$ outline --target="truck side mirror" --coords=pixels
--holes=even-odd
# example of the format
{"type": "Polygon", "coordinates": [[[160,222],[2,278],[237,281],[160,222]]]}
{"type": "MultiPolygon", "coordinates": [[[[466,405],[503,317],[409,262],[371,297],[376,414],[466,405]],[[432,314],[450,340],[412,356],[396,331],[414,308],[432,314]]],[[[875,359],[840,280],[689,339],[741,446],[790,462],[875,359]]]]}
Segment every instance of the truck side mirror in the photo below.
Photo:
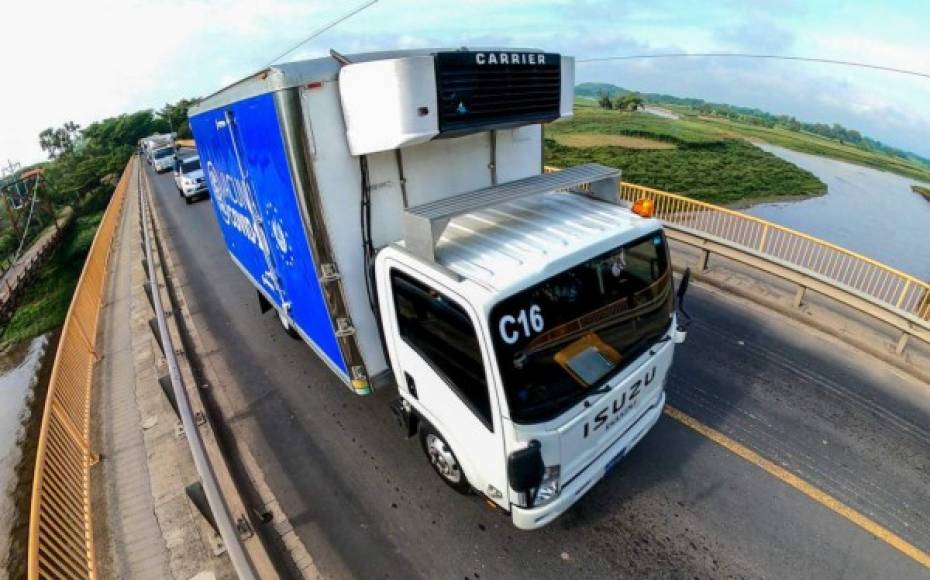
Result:
{"type": "Polygon", "coordinates": [[[517,492],[529,495],[531,491],[539,487],[542,482],[545,471],[545,466],[543,462],[540,442],[532,439],[527,447],[513,452],[508,457],[508,471],[510,487],[517,492]]]}
{"type": "MultiPolygon", "coordinates": [[[[690,321],[691,317],[684,308],[684,299],[690,283],[691,273],[690,268],[686,268],[682,276],[677,289],[676,296],[677,308],[686,321],[690,321]]],[[[687,322],[682,326],[687,327],[687,322]]]]}
{"type": "Polygon", "coordinates": [[[683,304],[683,300],[688,288],[690,282],[691,272],[690,268],[686,268],[679,283],[677,291],[677,297],[679,305],[683,304]]]}

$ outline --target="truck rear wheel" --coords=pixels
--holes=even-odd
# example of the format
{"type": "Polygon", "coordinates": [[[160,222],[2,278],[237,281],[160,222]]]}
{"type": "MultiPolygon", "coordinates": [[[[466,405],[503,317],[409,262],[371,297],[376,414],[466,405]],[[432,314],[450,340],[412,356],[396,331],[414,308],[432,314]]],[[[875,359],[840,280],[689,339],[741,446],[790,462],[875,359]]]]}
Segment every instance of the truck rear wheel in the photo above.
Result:
{"type": "Polygon", "coordinates": [[[423,424],[420,429],[420,438],[422,446],[429,462],[441,479],[454,490],[462,494],[468,494],[471,488],[459,463],[451,448],[441,435],[430,425],[423,424]]]}

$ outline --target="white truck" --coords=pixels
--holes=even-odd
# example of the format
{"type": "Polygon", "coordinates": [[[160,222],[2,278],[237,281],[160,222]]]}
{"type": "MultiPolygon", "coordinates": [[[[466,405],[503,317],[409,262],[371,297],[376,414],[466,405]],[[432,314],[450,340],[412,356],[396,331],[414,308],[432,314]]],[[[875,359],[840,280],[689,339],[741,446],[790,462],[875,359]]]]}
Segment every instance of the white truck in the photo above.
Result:
{"type": "MultiPolygon", "coordinates": [[[[510,514],[516,527],[530,530],[548,524],[583,495],[645,435],[660,416],[665,400],[664,388],[675,347],[687,334],[677,321],[671,263],[661,224],[652,218],[648,201],[629,208],[617,198],[619,171],[594,164],[543,173],[542,124],[573,114],[574,59],[533,49],[459,49],[343,55],[273,66],[223,89],[190,109],[190,120],[218,221],[232,260],[256,288],[263,310],[274,310],[289,333],[299,336],[354,393],[396,388],[392,409],[407,437],[419,436],[426,456],[443,481],[460,492],[474,491],[510,514]]],[[[679,303],[688,282],[679,285],[679,303]]]]}
{"type": "Polygon", "coordinates": [[[176,153],[174,145],[175,136],[174,132],[169,134],[154,134],[140,140],[141,152],[146,161],[160,172],[173,167],[175,163],[175,157],[176,153]],[[158,151],[158,157],[155,156],[158,151]],[[167,168],[164,166],[168,164],[167,168]]]}

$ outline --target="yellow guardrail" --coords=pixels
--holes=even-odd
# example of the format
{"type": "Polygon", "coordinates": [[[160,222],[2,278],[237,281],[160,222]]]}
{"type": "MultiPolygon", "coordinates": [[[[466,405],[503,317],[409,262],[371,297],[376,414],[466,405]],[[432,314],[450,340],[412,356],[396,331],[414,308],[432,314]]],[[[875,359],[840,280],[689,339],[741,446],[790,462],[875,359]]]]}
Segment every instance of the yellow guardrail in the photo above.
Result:
{"type": "MultiPolygon", "coordinates": [[[[799,270],[812,273],[838,286],[850,289],[903,314],[930,322],[930,283],[857,253],[820,239],[740,212],[664,191],[622,181],[619,187],[619,198],[631,202],[645,198],[653,201],[655,217],[669,224],[711,236],[799,270]]],[[[558,167],[544,166],[544,172],[558,171],[558,167]]]]}
{"type": "Polygon", "coordinates": [[[99,313],[105,287],[106,271],[113,239],[136,160],[132,159],[126,167],[97,230],[65,319],[51,373],[39,437],[32,492],[28,542],[28,579],[96,578],[90,502],[90,469],[96,458],[90,448],[90,393],[93,367],[96,360],[95,343],[99,313]]]}
{"type": "Polygon", "coordinates": [[[753,251],[761,255],[818,275],[844,287],[854,290],[890,307],[925,320],[930,320],[930,284],[870,258],[809,235],[736,211],[691,199],[683,196],[629,183],[621,183],[619,196],[628,202],[643,198],[652,199],[656,217],[667,223],[701,232],[753,251]]]}

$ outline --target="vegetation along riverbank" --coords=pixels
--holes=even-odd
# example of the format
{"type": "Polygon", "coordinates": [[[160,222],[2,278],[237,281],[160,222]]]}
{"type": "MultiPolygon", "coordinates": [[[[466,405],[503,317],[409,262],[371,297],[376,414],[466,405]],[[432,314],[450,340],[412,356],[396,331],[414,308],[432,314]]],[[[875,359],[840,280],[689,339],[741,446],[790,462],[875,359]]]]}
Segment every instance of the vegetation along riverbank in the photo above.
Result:
{"type": "Polygon", "coordinates": [[[925,181],[930,181],[930,159],[888,145],[864,135],[855,130],[837,124],[803,122],[790,115],[774,114],[757,109],[660,94],[639,94],[608,83],[583,83],[576,87],[577,102],[595,106],[606,94],[614,101],[622,104],[623,98],[628,103],[637,101],[643,105],[663,108],[673,113],[692,131],[714,136],[735,138],[768,143],[797,151],[845,161],[925,181]]]}
{"type": "Polygon", "coordinates": [[[595,162],[622,169],[624,181],[684,194],[703,201],[721,204],[741,204],[748,200],[797,199],[825,193],[826,185],[811,173],[758,148],[738,137],[727,135],[690,120],[661,117],[640,111],[604,110],[595,101],[579,100],[576,104],[574,117],[545,127],[544,161],[549,165],[566,166],[581,163],[595,162]],[[634,144],[626,143],[623,139],[635,139],[634,144]]]}
{"type": "Polygon", "coordinates": [[[189,137],[186,110],[194,101],[184,100],[174,105],[169,105],[157,112],[146,110],[107,119],[82,128],[71,122],[59,128],[48,128],[40,134],[40,143],[51,159],[39,165],[54,191],[66,193],[73,202],[78,216],[69,227],[60,246],[40,271],[25,293],[15,313],[0,333],[0,348],[43,334],[59,327],[63,322],[93,237],[121,173],[142,138],[151,134],[168,132],[175,128],[181,137],[189,137]]]}

